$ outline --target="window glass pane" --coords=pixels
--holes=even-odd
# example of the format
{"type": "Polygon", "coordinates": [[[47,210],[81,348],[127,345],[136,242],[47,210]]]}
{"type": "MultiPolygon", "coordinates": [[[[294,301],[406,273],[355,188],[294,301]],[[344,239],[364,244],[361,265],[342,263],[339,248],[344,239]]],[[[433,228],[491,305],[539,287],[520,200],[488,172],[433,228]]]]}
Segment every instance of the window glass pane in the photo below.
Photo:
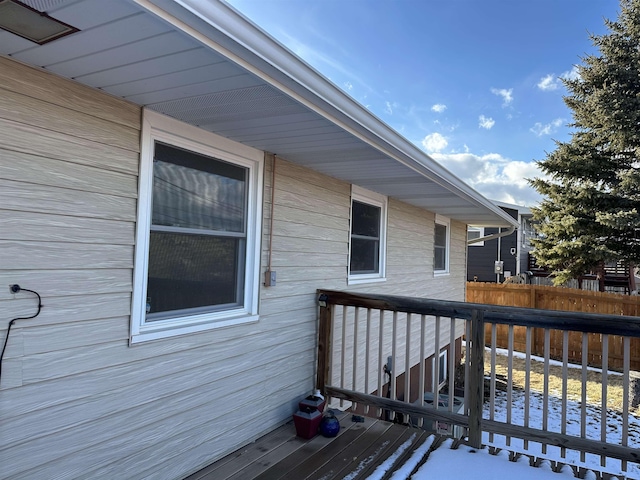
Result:
{"type": "Polygon", "coordinates": [[[446,249],[442,247],[438,247],[436,246],[434,250],[434,270],[446,270],[446,249]]]}
{"type": "Polygon", "coordinates": [[[359,202],[353,200],[352,205],[352,235],[359,235],[378,238],[379,236],[380,230],[381,208],[379,207],[359,202]]]}
{"type": "Polygon", "coordinates": [[[478,230],[469,230],[468,233],[468,240],[472,240],[475,239],[480,238],[480,231],[478,230]]]}
{"type": "Polygon", "coordinates": [[[435,224],[435,245],[438,246],[442,246],[442,247],[446,246],[446,226],[444,225],[439,224],[435,224]]]}
{"type": "Polygon", "coordinates": [[[243,296],[244,274],[244,239],[232,237],[218,237],[210,235],[200,235],[151,231],[150,237],[147,298],[149,313],[147,320],[151,321],[167,317],[156,313],[207,307],[206,311],[211,311],[211,306],[236,306],[241,304],[243,296]]]}
{"type": "Polygon", "coordinates": [[[434,251],[434,270],[446,270],[447,228],[445,225],[435,223],[435,228],[434,251]]]}
{"type": "Polygon", "coordinates": [[[357,238],[351,238],[351,246],[350,269],[351,273],[365,274],[366,273],[377,273],[379,270],[379,242],[376,240],[357,238]]]}
{"type": "Polygon", "coordinates": [[[157,143],[155,147],[153,170],[154,174],[153,189],[152,224],[157,225],[208,230],[244,233],[245,226],[247,169],[192,152],[157,143]]]}

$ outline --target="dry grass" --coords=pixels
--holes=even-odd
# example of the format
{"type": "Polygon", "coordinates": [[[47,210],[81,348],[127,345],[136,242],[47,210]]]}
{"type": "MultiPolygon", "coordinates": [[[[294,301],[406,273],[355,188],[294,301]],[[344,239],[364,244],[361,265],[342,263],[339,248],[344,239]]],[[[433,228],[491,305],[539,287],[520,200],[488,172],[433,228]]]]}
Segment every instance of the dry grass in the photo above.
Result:
{"type": "MultiPolygon", "coordinates": [[[[607,408],[622,411],[623,401],[623,375],[609,374],[607,380],[607,408]]],[[[602,373],[595,371],[587,371],[586,389],[587,403],[602,406],[602,373]]],[[[568,399],[580,402],[582,398],[582,369],[568,368],[567,395],[568,399]]],[[[540,393],[544,392],[544,362],[531,360],[530,373],[530,389],[540,393]]],[[[549,393],[558,397],[562,397],[562,366],[549,365],[549,393]]],[[[513,357],[513,386],[523,389],[525,388],[526,363],[524,359],[513,357]]],[[[503,355],[496,355],[496,374],[507,379],[508,367],[508,357],[503,355]]],[[[485,353],[485,374],[490,375],[491,361],[490,351],[485,353]]],[[[640,414],[640,406],[630,413],[640,414]]]]}

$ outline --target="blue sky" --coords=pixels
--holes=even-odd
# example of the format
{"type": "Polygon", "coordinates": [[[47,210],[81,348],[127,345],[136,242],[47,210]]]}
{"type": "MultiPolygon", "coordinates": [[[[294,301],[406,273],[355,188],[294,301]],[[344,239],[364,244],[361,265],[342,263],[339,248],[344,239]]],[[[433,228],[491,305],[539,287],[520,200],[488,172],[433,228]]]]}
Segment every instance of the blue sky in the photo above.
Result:
{"type": "Polygon", "coordinates": [[[489,199],[530,206],[539,200],[539,195],[526,184],[525,178],[540,175],[535,163],[555,148],[554,140],[567,141],[570,137],[571,112],[561,100],[566,91],[558,78],[575,74],[574,67],[587,54],[596,52],[587,34],[605,34],[604,18],[617,19],[619,8],[618,0],[228,0],[229,3],[387,123],[489,199]]]}

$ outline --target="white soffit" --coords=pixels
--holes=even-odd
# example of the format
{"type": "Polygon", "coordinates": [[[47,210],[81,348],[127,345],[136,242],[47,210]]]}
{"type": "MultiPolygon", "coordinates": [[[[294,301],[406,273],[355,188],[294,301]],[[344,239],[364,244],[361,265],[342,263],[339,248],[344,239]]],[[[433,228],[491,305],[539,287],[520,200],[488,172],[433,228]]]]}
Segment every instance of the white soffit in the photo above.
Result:
{"type": "Polygon", "coordinates": [[[503,226],[514,225],[514,220],[381,121],[324,77],[225,3],[215,0],[23,0],[26,4],[81,30],[76,33],[41,46],[5,31],[0,31],[0,53],[99,89],[212,132],[309,167],[327,175],[364,187],[468,224],[503,226]]]}

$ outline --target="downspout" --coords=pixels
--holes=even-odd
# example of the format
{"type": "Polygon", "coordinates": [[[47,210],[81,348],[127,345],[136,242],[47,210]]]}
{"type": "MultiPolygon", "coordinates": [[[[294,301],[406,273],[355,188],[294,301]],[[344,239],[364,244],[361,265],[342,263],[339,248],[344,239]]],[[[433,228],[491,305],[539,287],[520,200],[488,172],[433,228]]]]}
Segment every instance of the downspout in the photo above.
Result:
{"type": "Polygon", "coordinates": [[[507,236],[513,233],[518,226],[510,226],[507,230],[486,236],[469,240],[467,241],[467,245],[490,240],[507,236]]]}
{"type": "MultiPolygon", "coordinates": [[[[498,233],[497,246],[497,261],[500,262],[501,260],[501,240],[502,236],[500,234],[502,231],[502,227],[499,227],[498,233]]],[[[496,283],[501,283],[500,280],[500,273],[496,273],[496,283]]],[[[504,269],[503,271],[503,276],[504,274],[504,269]]]]}

